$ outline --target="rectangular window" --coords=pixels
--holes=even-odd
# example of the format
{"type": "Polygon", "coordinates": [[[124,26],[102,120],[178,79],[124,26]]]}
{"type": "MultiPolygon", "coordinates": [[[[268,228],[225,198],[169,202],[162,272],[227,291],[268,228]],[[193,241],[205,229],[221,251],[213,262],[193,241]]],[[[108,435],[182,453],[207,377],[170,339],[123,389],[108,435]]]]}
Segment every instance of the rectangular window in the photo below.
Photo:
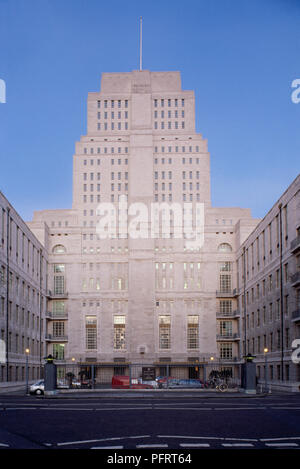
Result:
{"type": "Polygon", "coordinates": [[[229,315],[232,311],[232,300],[220,300],[219,309],[219,311],[225,315],[227,314],[229,315]]]}
{"type": "Polygon", "coordinates": [[[64,322],[60,321],[54,321],[53,324],[53,336],[56,337],[61,338],[59,337],[64,337],[64,333],[65,331],[64,326],[64,322]]]}
{"type": "Polygon", "coordinates": [[[93,350],[97,349],[97,320],[96,316],[86,316],[85,320],[86,336],[86,349],[89,350],[93,350]]]}
{"type": "Polygon", "coordinates": [[[64,292],[64,276],[60,275],[56,275],[54,278],[54,294],[58,294],[57,295],[65,293],[64,292]]]}
{"type": "Polygon", "coordinates": [[[189,315],[188,318],[187,340],[187,348],[190,349],[195,349],[199,348],[199,316],[195,315],[196,316],[189,315]]]}
{"type": "Polygon", "coordinates": [[[223,359],[232,359],[233,355],[232,350],[232,343],[228,342],[230,343],[220,343],[220,358],[223,359]]]}
{"type": "Polygon", "coordinates": [[[126,317],[124,316],[114,316],[114,349],[117,350],[123,350],[126,348],[125,335],[126,317]]]}
{"type": "Polygon", "coordinates": [[[232,335],[232,321],[220,321],[219,325],[220,335],[224,337],[231,337],[232,335]]]}
{"type": "Polygon", "coordinates": [[[220,291],[224,293],[229,293],[231,290],[231,275],[225,274],[220,274],[220,291]]]}
{"type": "Polygon", "coordinates": [[[64,360],[65,356],[64,351],[64,344],[53,344],[53,355],[54,359],[59,360],[64,360]]]}
{"type": "Polygon", "coordinates": [[[162,349],[170,349],[171,347],[171,323],[170,316],[159,316],[159,348],[162,349]]]}

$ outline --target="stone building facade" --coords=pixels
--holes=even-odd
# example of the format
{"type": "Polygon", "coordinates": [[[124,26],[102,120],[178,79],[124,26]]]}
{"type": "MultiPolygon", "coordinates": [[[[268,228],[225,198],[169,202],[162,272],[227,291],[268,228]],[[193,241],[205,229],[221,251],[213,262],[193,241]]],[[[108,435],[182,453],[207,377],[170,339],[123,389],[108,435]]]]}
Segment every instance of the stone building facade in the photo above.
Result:
{"type": "MultiPolygon", "coordinates": [[[[252,312],[262,311],[264,306],[257,303],[246,309],[242,295],[250,295],[254,284],[262,283],[267,271],[265,266],[244,278],[242,270],[244,251],[248,257],[258,232],[268,221],[273,207],[264,220],[254,219],[249,209],[234,207],[212,207],[210,192],[210,157],[205,139],[195,129],[195,99],[193,91],[182,90],[180,72],[152,72],[144,70],[127,73],[102,74],[100,91],[87,94],[87,132],[75,145],[73,160],[73,203],[70,209],[37,211],[27,225],[47,254],[48,267],[45,294],[47,298],[45,331],[46,352],[53,354],[58,363],[93,364],[98,367],[95,380],[110,379],[121,363],[167,364],[181,364],[181,376],[191,376],[189,363],[216,363],[232,370],[243,361],[243,355],[252,350],[253,340],[256,347],[260,335],[252,325],[252,312]],[[99,365],[105,365],[105,372],[99,365]]],[[[299,209],[288,209],[289,241],[299,228],[299,209]]],[[[289,339],[298,335],[297,320],[291,319],[289,339]]],[[[285,256],[293,256],[286,262],[295,270],[295,259],[287,244],[285,256]]],[[[274,247],[272,263],[278,268],[278,249],[274,247]]],[[[296,296],[295,287],[290,283],[289,303],[296,296]]],[[[285,367],[285,379],[299,376],[285,367]]],[[[259,352],[258,357],[261,376],[264,356],[259,352]]],[[[285,353],[285,365],[289,365],[288,348],[285,353]]],[[[195,368],[192,376],[199,376],[199,368],[195,368]]],[[[289,203],[283,194],[283,207],[289,203]]],[[[295,190],[295,182],[287,193],[295,190]]],[[[268,327],[278,327],[269,321],[268,327]]]]}
{"type": "Polygon", "coordinates": [[[134,71],[130,73],[102,74],[101,92],[89,93],[87,107],[88,120],[87,133],[75,146],[73,178],[73,205],[71,210],[48,210],[36,212],[30,227],[36,234],[40,224],[49,228],[49,288],[51,292],[48,305],[48,351],[65,360],[73,359],[77,362],[112,363],[116,362],[181,363],[192,361],[209,361],[211,357],[219,357],[229,365],[240,357],[240,332],[237,312],[236,251],[259,221],[253,219],[248,208],[212,208],[210,194],[210,160],[206,140],[195,131],[195,101],[193,92],[182,90],[179,72],[164,72],[134,71]],[[117,215],[122,211],[120,195],[124,198],[128,224],[143,206],[150,215],[154,204],[158,204],[162,218],[168,215],[162,211],[170,205],[180,207],[181,213],[191,213],[194,218],[191,222],[194,229],[198,211],[202,217],[202,246],[191,246],[186,233],[176,236],[180,215],[171,212],[169,237],[163,237],[161,231],[153,231],[153,219],[143,219],[140,226],[148,234],[138,237],[129,234],[119,235],[121,220],[117,216],[114,235],[104,239],[98,229],[101,211],[106,207],[117,215]],[[231,329],[224,320],[223,315],[231,313],[231,329]]]}
{"type": "Polygon", "coordinates": [[[28,376],[31,381],[40,377],[40,370],[46,352],[45,341],[46,319],[45,315],[47,303],[46,294],[47,272],[47,252],[45,248],[37,239],[2,193],[0,191],[0,329],[1,333],[0,340],[0,382],[9,381],[25,381],[26,367],[28,365],[28,376]]]}
{"type": "Polygon", "coordinates": [[[266,377],[275,385],[284,387],[283,382],[287,386],[294,382],[296,389],[300,380],[300,365],[292,357],[296,344],[295,340],[300,338],[300,176],[298,176],[280,198],[237,251],[239,298],[239,307],[242,314],[242,349],[245,353],[251,352],[256,358],[258,376],[262,381],[266,377]]]}

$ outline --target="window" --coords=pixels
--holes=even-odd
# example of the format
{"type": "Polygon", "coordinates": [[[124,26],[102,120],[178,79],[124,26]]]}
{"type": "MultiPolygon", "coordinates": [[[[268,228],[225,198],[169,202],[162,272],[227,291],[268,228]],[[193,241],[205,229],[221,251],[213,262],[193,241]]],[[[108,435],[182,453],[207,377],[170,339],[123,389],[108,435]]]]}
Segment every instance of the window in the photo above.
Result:
{"type": "Polygon", "coordinates": [[[218,246],[218,251],[221,252],[231,252],[232,250],[232,248],[230,244],[226,243],[223,243],[218,246]]]}
{"type": "Polygon", "coordinates": [[[86,316],[85,324],[86,332],[86,349],[89,350],[93,350],[97,349],[97,320],[96,316],[86,316]]]}
{"type": "Polygon", "coordinates": [[[123,350],[126,348],[125,337],[125,330],[126,320],[125,316],[114,316],[114,349],[117,350],[123,350]]]}
{"type": "Polygon", "coordinates": [[[189,315],[188,318],[187,339],[187,348],[190,349],[197,349],[199,346],[199,318],[196,314],[195,316],[189,315]]]}
{"type": "Polygon", "coordinates": [[[52,252],[55,254],[61,254],[66,252],[66,248],[62,245],[56,245],[55,247],[54,245],[52,252]]]}
{"type": "Polygon", "coordinates": [[[224,293],[229,293],[231,290],[231,275],[229,274],[220,274],[220,291],[224,293]]]}
{"type": "Polygon", "coordinates": [[[54,321],[53,324],[53,336],[59,338],[64,337],[64,322],[60,321],[54,321]]]}
{"type": "Polygon", "coordinates": [[[230,315],[230,314],[232,311],[232,300],[220,300],[219,307],[219,311],[225,315],[230,315]]]}
{"type": "Polygon", "coordinates": [[[55,264],[54,267],[54,294],[64,294],[64,276],[65,266],[62,264],[55,264]]]}
{"type": "Polygon", "coordinates": [[[64,316],[65,312],[65,305],[64,301],[55,301],[52,303],[53,307],[52,312],[53,310],[53,317],[56,318],[64,316]]]}
{"type": "Polygon", "coordinates": [[[53,358],[57,360],[64,360],[65,356],[64,351],[64,344],[53,344],[53,358]]]}
{"type": "Polygon", "coordinates": [[[159,316],[159,348],[162,349],[170,349],[171,345],[171,338],[170,334],[171,330],[170,329],[171,325],[170,316],[159,316]]]}
{"type": "Polygon", "coordinates": [[[230,343],[220,343],[220,358],[223,359],[232,359],[233,354],[232,351],[232,343],[228,342],[230,343]]]}
{"type": "Polygon", "coordinates": [[[232,335],[232,321],[220,321],[219,325],[220,335],[223,337],[231,337],[232,335]]]}

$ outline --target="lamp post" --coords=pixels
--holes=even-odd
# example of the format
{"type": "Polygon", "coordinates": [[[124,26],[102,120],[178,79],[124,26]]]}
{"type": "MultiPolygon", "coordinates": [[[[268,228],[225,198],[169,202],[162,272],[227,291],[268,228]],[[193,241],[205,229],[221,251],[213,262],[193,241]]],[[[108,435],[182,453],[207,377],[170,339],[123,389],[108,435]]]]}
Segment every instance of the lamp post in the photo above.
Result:
{"type": "Polygon", "coordinates": [[[268,391],[268,362],[267,358],[268,354],[268,348],[266,347],[264,348],[265,362],[265,389],[267,393],[268,391]]]}
{"type": "Polygon", "coordinates": [[[28,358],[30,351],[30,349],[28,348],[25,349],[26,363],[26,395],[30,394],[29,393],[29,375],[28,362],[28,358]]]}

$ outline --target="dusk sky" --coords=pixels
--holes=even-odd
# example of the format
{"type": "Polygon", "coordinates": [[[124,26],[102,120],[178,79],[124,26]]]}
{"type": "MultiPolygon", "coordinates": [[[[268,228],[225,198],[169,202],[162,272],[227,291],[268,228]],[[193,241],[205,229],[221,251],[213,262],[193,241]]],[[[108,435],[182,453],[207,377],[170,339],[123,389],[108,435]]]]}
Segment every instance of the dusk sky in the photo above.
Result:
{"type": "Polygon", "coordinates": [[[143,16],[143,68],[152,71],[180,70],[183,90],[194,90],[196,98],[196,130],[207,139],[211,160],[211,190],[213,206],[251,208],[253,217],[263,217],[300,172],[300,105],[291,100],[293,80],[300,79],[300,0],[133,0],[108,2],[100,0],[0,0],[0,78],[6,82],[6,103],[0,103],[0,189],[25,220],[31,220],[34,210],[68,208],[72,207],[72,158],[75,151],[75,144],[86,131],[86,106],[88,92],[99,91],[101,74],[105,72],[129,72],[139,68],[139,17],[143,16]]]}

